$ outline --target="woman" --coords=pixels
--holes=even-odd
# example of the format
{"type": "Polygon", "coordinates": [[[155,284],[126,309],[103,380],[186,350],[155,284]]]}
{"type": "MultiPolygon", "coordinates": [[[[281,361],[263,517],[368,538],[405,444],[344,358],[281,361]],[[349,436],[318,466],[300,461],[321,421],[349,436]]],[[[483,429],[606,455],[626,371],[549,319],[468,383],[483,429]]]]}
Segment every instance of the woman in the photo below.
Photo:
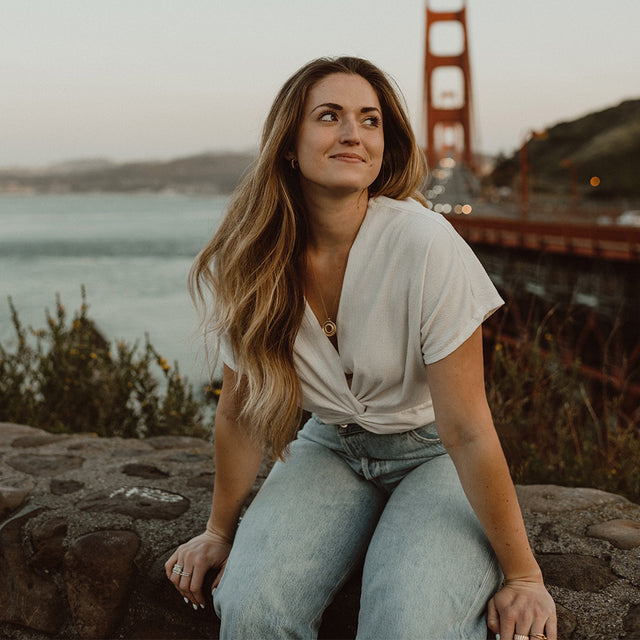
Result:
{"type": "Polygon", "coordinates": [[[217,335],[225,367],[215,426],[216,474],[211,514],[205,532],[178,548],[165,564],[168,577],[193,607],[204,606],[203,576],[212,567],[221,568],[212,591],[223,638],[316,638],[322,612],[356,565],[364,560],[358,638],[486,638],[486,624],[503,639],[556,638],[555,610],[529,546],[512,484],[484,394],[481,322],[503,303],[475,256],[442,217],[425,209],[419,190],[425,167],[398,95],[385,75],[369,62],[357,58],[315,59],[292,76],[278,94],[265,124],[259,158],[235,194],[225,220],[192,269],[191,286],[201,303],[214,296],[207,324],[217,335]],[[264,452],[279,459],[238,527],[239,510],[255,479],[264,452]],[[301,406],[313,415],[296,436],[301,406]]]}

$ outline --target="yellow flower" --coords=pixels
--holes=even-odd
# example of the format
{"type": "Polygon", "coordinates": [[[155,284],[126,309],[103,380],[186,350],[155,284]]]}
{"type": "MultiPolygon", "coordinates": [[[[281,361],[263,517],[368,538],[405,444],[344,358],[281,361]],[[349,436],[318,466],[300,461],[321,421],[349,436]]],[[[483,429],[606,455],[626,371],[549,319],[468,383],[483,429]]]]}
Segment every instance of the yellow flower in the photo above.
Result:
{"type": "Polygon", "coordinates": [[[166,359],[167,358],[160,358],[158,361],[159,366],[165,371],[167,371],[171,368],[170,367],[166,359]]]}
{"type": "Polygon", "coordinates": [[[503,346],[500,342],[496,343],[495,348],[496,351],[501,351],[503,348],[503,346]]]}
{"type": "Polygon", "coordinates": [[[77,355],[79,353],[78,349],[74,348],[71,348],[70,350],[70,354],[73,355],[77,355]]]}
{"type": "Polygon", "coordinates": [[[98,356],[97,355],[95,352],[91,352],[90,354],[90,358],[93,359],[97,359],[98,356]]]}

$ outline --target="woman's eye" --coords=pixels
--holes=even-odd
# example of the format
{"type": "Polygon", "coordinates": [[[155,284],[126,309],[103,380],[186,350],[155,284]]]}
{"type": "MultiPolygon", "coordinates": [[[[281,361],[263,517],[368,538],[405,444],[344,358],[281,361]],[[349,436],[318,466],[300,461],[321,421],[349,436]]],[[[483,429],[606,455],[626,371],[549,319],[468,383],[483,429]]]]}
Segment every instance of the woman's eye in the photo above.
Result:
{"type": "Polygon", "coordinates": [[[337,120],[337,117],[335,113],[331,111],[327,111],[320,114],[319,119],[320,121],[324,121],[328,122],[337,120]]]}
{"type": "Polygon", "coordinates": [[[370,126],[377,127],[380,125],[380,118],[376,116],[370,116],[365,119],[365,123],[370,126]]]}

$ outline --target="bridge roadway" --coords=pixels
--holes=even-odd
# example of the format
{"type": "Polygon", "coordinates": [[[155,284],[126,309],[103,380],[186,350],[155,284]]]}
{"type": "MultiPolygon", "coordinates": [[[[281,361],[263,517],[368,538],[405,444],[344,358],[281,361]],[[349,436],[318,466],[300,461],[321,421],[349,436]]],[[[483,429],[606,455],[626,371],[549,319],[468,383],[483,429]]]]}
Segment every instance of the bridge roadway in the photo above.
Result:
{"type": "Polygon", "coordinates": [[[433,170],[425,194],[432,209],[446,215],[462,236],[471,244],[485,244],[539,252],[549,252],[635,263],[640,262],[640,227],[597,224],[587,219],[594,217],[592,210],[580,220],[574,211],[570,218],[567,209],[558,211],[550,202],[531,205],[530,218],[526,221],[519,218],[519,207],[516,203],[484,202],[479,198],[479,184],[475,176],[452,160],[444,158],[444,165],[433,170]]]}

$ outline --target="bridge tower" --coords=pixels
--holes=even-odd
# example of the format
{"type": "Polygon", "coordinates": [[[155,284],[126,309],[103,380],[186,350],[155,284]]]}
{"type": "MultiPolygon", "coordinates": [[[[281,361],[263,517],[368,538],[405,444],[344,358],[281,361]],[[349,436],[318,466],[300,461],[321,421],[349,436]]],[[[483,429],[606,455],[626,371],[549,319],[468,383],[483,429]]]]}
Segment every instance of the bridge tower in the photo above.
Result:
{"type": "Polygon", "coordinates": [[[451,154],[466,165],[469,169],[473,169],[472,130],[472,109],[471,82],[466,21],[466,0],[462,0],[462,6],[456,11],[435,11],[431,9],[427,0],[424,77],[424,93],[426,106],[427,160],[432,169],[444,155],[451,154]],[[462,50],[454,53],[438,54],[433,52],[433,29],[437,30],[442,23],[459,24],[462,32],[462,50]],[[463,79],[457,91],[443,91],[439,93],[434,72],[440,68],[449,72],[458,69],[463,79]]]}

